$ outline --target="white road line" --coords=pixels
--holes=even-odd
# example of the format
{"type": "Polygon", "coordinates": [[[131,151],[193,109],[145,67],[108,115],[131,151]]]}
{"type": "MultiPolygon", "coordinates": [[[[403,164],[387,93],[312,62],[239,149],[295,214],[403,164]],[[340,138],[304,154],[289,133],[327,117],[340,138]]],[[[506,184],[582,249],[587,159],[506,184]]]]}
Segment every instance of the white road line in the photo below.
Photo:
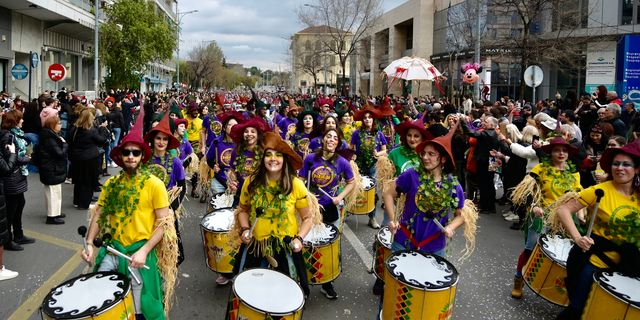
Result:
{"type": "Polygon", "coordinates": [[[343,229],[343,234],[359,256],[364,264],[366,268],[370,268],[372,265],[373,258],[370,252],[362,243],[345,222],[343,229]]]}

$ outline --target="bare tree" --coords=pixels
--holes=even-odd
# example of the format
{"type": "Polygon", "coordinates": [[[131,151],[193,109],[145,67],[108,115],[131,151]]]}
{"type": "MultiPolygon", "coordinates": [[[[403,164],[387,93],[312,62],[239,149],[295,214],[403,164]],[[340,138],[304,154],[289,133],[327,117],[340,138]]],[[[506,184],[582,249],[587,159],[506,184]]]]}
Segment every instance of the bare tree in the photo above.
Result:
{"type": "Polygon", "coordinates": [[[210,87],[220,82],[218,78],[223,74],[222,70],[224,69],[223,64],[224,56],[222,51],[214,40],[205,45],[204,43],[192,49],[188,55],[190,61],[189,65],[189,78],[192,82],[190,83],[192,87],[210,87]]]}
{"type": "Polygon", "coordinates": [[[317,89],[318,74],[321,72],[323,67],[320,61],[320,55],[313,50],[309,51],[305,51],[301,54],[297,56],[293,67],[311,76],[314,82],[313,89],[317,89]]]}
{"type": "Polygon", "coordinates": [[[378,19],[382,14],[381,0],[316,0],[314,4],[307,4],[300,7],[298,11],[298,17],[301,22],[311,27],[316,26],[325,26],[324,36],[320,38],[323,43],[324,49],[338,56],[340,64],[342,77],[341,86],[341,93],[346,96],[345,87],[345,74],[347,60],[357,49],[357,44],[374,26],[378,19]]]}

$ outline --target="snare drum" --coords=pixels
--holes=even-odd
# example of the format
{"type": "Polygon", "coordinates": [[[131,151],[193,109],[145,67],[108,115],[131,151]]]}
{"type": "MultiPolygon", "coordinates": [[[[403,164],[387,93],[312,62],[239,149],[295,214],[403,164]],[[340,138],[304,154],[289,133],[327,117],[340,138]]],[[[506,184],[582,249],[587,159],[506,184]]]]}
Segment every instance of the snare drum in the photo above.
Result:
{"type": "Polygon", "coordinates": [[[569,302],[565,283],[565,279],[567,275],[566,268],[566,262],[573,243],[568,239],[558,235],[544,234],[539,237],[537,244],[523,270],[523,274],[524,282],[536,293],[548,301],[561,306],[567,306],[569,302]]]}
{"type": "Polygon", "coordinates": [[[384,267],[386,259],[388,258],[391,252],[391,232],[388,226],[383,226],[378,232],[375,239],[374,244],[374,248],[373,271],[377,278],[384,281],[384,267]]]}
{"type": "Polygon", "coordinates": [[[340,245],[340,234],[334,225],[323,224],[321,225],[314,225],[303,241],[304,247],[302,252],[304,258],[308,281],[311,284],[320,284],[327,283],[337,278],[341,272],[340,245]]]}
{"type": "Polygon", "coordinates": [[[385,320],[396,319],[452,319],[452,314],[458,277],[458,273],[454,266],[442,257],[417,251],[399,251],[391,254],[386,263],[385,284],[381,319],[385,320]]]}
{"type": "Polygon", "coordinates": [[[272,317],[282,317],[279,319],[294,320],[301,319],[304,302],[303,291],[295,281],[283,274],[269,269],[256,268],[247,270],[241,273],[235,278],[232,289],[232,295],[229,308],[229,319],[233,320],[248,319],[246,320],[269,319],[272,317]]]}
{"type": "Polygon", "coordinates": [[[235,261],[235,257],[237,250],[232,251],[229,245],[229,240],[228,233],[232,226],[234,218],[234,209],[230,208],[216,210],[204,217],[201,222],[201,232],[203,240],[204,250],[207,266],[212,270],[219,273],[232,273],[235,261]]]}
{"type": "Polygon", "coordinates": [[[107,320],[116,319],[135,319],[135,311],[130,282],[126,276],[116,272],[99,272],[81,275],[64,282],[49,292],[43,301],[41,311],[44,319],[103,319],[107,320]]]}
{"type": "Polygon", "coordinates": [[[362,176],[363,191],[357,195],[356,203],[347,209],[349,213],[357,215],[363,215],[368,214],[374,210],[375,210],[375,182],[374,178],[367,176],[362,176]]]}
{"type": "Polygon", "coordinates": [[[219,193],[212,196],[208,204],[207,211],[207,212],[211,212],[215,210],[226,208],[231,208],[233,204],[234,196],[235,195],[224,193],[219,193]]]}
{"type": "Polygon", "coordinates": [[[594,281],[587,302],[583,311],[582,319],[619,319],[623,320],[640,319],[640,277],[633,278],[625,276],[617,272],[598,271],[594,273],[594,281]]]}

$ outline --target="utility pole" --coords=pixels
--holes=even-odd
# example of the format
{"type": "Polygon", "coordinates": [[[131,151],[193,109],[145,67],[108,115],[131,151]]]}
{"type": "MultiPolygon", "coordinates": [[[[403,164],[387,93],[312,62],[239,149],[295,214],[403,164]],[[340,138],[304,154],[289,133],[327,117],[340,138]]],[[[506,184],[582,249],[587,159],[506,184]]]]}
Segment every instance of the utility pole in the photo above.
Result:
{"type": "Polygon", "coordinates": [[[188,14],[195,13],[199,11],[197,10],[193,10],[181,13],[179,12],[179,8],[176,4],[176,16],[178,17],[177,36],[177,54],[176,73],[177,71],[176,77],[177,79],[178,89],[176,90],[181,91],[180,74],[180,40],[181,26],[181,22],[182,18],[188,14]]]}
{"type": "MultiPolygon", "coordinates": [[[[480,40],[481,32],[480,7],[481,9],[480,2],[482,0],[476,0],[476,34],[475,49],[475,53],[474,62],[479,63],[481,58],[480,53],[481,45],[480,40]]],[[[480,81],[476,81],[474,84],[474,97],[476,101],[480,101],[480,81]]]]}
{"type": "Polygon", "coordinates": [[[94,14],[95,18],[94,37],[94,82],[95,98],[98,98],[99,94],[99,86],[98,88],[99,80],[99,0],[94,0],[94,14]]]}

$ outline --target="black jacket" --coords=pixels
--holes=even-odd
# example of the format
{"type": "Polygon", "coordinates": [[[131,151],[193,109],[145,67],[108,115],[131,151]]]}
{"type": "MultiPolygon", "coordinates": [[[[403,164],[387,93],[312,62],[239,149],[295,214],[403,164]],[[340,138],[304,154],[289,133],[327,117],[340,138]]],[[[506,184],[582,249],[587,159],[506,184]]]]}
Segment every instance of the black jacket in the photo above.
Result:
{"type": "Polygon", "coordinates": [[[68,146],[66,142],[64,142],[60,136],[50,129],[44,128],[40,133],[38,149],[40,180],[44,185],[56,185],[64,182],[67,175],[67,152],[68,146]]]}
{"type": "MultiPolygon", "coordinates": [[[[5,193],[4,191],[3,178],[13,171],[16,161],[17,157],[16,153],[4,152],[6,149],[6,145],[2,144],[0,147],[3,148],[1,153],[0,160],[0,244],[7,244],[11,240],[9,232],[9,226],[6,211],[6,204],[4,195],[5,193]]],[[[7,134],[4,131],[3,134],[7,134]]]]}
{"type": "Polygon", "coordinates": [[[72,161],[78,161],[94,159],[100,156],[99,148],[104,146],[108,139],[103,135],[101,135],[98,129],[95,126],[88,130],[81,128],[74,127],[69,135],[70,139],[69,159],[72,161]]]}
{"type": "MultiPolygon", "coordinates": [[[[16,146],[16,159],[14,164],[9,172],[5,174],[2,174],[2,178],[4,186],[3,188],[4,194],[9,194],[13,195],[23,193],[27,191],[27,177],[21,174],[21,166],[30,163],[30,157],[25,156],[21,157],[17,156],[19,151],[17,146],[16,146]]],[[[4,130],[0,131],[0,152],[7,163],[12,156],[12,154],[8,151],[6,146],[14,142],[15,138],[11,132],[4,130]]]]}

